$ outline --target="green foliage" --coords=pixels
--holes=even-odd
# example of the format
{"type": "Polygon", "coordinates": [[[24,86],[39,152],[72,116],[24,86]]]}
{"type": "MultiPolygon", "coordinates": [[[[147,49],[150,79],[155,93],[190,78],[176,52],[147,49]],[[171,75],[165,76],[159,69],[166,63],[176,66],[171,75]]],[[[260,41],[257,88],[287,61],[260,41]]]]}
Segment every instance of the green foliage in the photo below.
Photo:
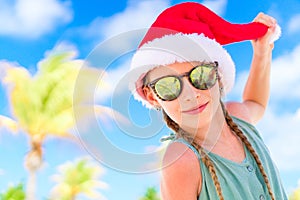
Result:
{"type": "Polygon", "coordinates": [[[159,196],[155,188],[156,187],[151,187],[147,188],[147,190],[144,196],[139,199],[140,200],[160,200],[159,196]]]}
{"type": "Polygon", "coordinates": [[[80,68],[83,64],[83,61],[72,59],[73,53],[71,52],[65,52],[67,53],[55,54],[51,54],[38,64],[39,71],[33,76],[28,72],[26,68],[21,67],[11,66],[6,69],[6,74],[3,82],[8,85],[12,86],[9,95],[12,107],[13,114],[20,126],[24,130],[29,134],[34,135],[44,135],[49,134],[63,135],[73,124],[72,104],[74,87],[77,75],[80,68]]]}
{"type": "Polygon", "coordinates": [[[104,189],[108,186],[105,183],[99,180],[100,174],[101,176],[103,172],[103,168],[99,165],[86,158],[82,158],[73,162],[68,162],[58,167],[58,174],[54,175],[53,178],[56,182],[56,186],[52,189],[51,199],[55,199],[68,200],[74,199],[81,194],[86,196],[90,199],[101,199],[102,195],[97,191],[100,189],[104,189]]]}
{"type": "Polygon", "coordinates": [[[289,200],[300,200],[300,188],[299,188],[295,190],[294,190],[290,196],[289,195],[289,200]]]}
{"type": "Polygon", "coordinates": [[[12,186],[7,189],[7,191],[1,194],[0,195],[0,200],[24,200],[25,198],[25,194],[24,187],[23,183],[21,183],[15,186],[12,186]]]}

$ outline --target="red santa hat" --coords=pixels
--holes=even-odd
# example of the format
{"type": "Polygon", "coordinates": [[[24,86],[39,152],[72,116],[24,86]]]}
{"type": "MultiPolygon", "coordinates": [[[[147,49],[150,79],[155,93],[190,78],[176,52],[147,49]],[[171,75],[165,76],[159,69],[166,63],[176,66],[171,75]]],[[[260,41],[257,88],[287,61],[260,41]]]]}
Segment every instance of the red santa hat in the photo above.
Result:
{"type": "MultiPolygon", "coordinates": [[[[219,64],[219,72],[223,86],[224,94],[228,93],[232,89],[235,78],[235,66],[231,57],[222,46],[228,44],[247,40],[251,40],[259,38],[266,34],[268,27],[262,23],[254,22],[246,24],[237,24],[229,23],[213,12],[204,6],[198,3],[187,2],[175,5],[162,12],[148,30],[132,59],[129,86],[135,98],[140,101],[149,108],[153,107],[146,99],[142,89],[143,85],[143,79],[147,72],[155,67],[172,64],[176,62],[208,61],[217,61],[219,64]]],[[[279,38],[281,33],[279,25],[277,26],[271,42],[273,42],[279,38]]]]}

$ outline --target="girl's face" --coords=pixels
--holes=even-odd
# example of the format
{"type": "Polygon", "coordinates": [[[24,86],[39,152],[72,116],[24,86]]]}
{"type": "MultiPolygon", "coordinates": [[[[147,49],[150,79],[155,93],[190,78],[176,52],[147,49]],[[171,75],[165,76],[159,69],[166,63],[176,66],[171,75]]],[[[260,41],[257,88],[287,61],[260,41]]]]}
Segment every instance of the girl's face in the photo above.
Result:
{"type": "MultiPolygon", "coordinates": [[[[147,99],[151,104],[155,106],[160,107],[165,111],[172,120],[176,122],[179,126],[185,130],[196,129],[209,123],[216,112],[218,107],[220,104],[220,93],[218,81],[217,80],[215,85],[209,89],[205,90],[200,90],[196,88],[189,82],[188,77],[182,77],[182,90],[179,96],[175,99],[171,101],[164,101],[159,98],[154,92],[152,88],[148,87],[144,88],[145,95],[147,99]]],[[[146,79],[146,83],[149,83],[160,78],[161,77],[169,75],[181,75],[188,72],[201,63],[195,62],[188,62],[184,63],[176,63],[166,66],[158,67],[150,71],[147,75],[146,79]]]]}

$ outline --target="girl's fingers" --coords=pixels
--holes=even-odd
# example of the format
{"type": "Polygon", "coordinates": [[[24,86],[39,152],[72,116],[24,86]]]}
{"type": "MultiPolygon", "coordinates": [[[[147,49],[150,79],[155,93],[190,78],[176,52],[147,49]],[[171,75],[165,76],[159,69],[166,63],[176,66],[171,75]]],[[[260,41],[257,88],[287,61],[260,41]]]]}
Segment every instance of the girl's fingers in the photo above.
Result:
{"type": "Polygon", "coordinates": [[[266,34],[264,36],[252,41],[252,44],[258,53],[259,51],[261,55],[263,53],[273,49],[274,48],[274,44],[272,43],[270,43],[270,41],[274,34],[277,23],[277,21],[272,17],[261,12],[261,13],[258,14],[253,21],[256,22],[258,22],[266,25],[267,27],[268,25],[268,30],[266,34]]]}
{"type": "Polygon", "coordinates": [[[255,22],[259,22],[264,24],[270,27],[275,26],[277,22],[276,21],[274,18],[261,12],[261,13],[258,14],[253,21],[255,22]]]}

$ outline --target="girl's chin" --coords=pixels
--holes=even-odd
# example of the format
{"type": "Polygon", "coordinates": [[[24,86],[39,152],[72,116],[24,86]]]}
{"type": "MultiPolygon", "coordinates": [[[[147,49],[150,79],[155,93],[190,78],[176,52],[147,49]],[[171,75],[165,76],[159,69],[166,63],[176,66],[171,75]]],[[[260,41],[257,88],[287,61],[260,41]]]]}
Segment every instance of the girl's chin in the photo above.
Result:
{"type": "Polygon", "coordinates": [[[188,118],[183,119],[185,120],[180,120],[178,124],[179,124],[180,127],[186,127],[190,129],[199,129],[199,128],[207,126],[211,121],[211,119],[207,117],[208,118],[195,117],[191,118],[192,117],[188,118]]]}

